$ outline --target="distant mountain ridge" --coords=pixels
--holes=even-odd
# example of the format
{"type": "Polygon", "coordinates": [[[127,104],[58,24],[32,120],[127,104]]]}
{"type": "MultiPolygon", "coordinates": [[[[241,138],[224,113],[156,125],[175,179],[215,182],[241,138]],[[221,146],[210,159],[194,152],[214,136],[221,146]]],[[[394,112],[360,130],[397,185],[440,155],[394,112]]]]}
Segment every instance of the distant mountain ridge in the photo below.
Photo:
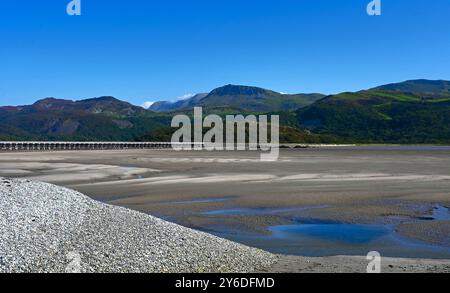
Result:
{"type": "Polygon", "coordinates": [[[166,112],[188,110],[197,107],[215,108],[225,106],[229,108],[240,109],[245,111],[262,112],[279,111],[294,110],[309,105],[326,96],[321,94],[297,94],[295,95],[283,94],[273,91],[256,87],[232,85],[227,85],[213,90],[208,94],[199,94],[189,99],[178,101],[173,103],[167,102],[159,102],[152,105],[149,110],[157,112],[166,112]]]}
{"type": "Polygon", "coordinates": [[[343,93],[329,96],[309,106],[296,111],[296,116],[298,120],[298,127],[306,128],[317,134],[339,136],[340,141],[366,143],[440,143],[450,144],[450,96],[448,90],[449,81],[412,80],[400,83],[386,85],[363,91],[352,93],[343,93]]]}
{"type": "Polygon", "coordinates": [[[170,126],[173,115],[179,113],[191,115],[193,106],[203,106],[205,113],[213,113],[223,116],[227,114],[256,114],[261,113],[276,114],[280,116],[280,137],[282,142],[343,143],[419,143],[450,144],[450,82],[443,80],[434,81],[421,79],[390,84],[356,92],[346,92],[334,95],[309,94],[287,95],[256,87],[227,85],[216,89],[207,94],[199,94],[191,98],[171,103],[165,102],[156,103],[152,109],[148,110],[112,97],[102,97],[76,101],[51,98],[42,99],[31,105],[0,107],[0,140],[65,140],[146,141],[150,140],[169,141],[173,130],[170,126]]]}
{"type": "Polygon", "coordinates": [[[23,109],[28,109],[31,111],[48,110],[71,111],[81,111],[87,113],[98,114],[102,113],[108,115],[122,115],[129,116],[137,114],[141,114],[146,111],[142,108],[109,96],[102,97],[87,99],[79,101],[74,101],[51,98],[46,98],[38,101],[32,105],[23,107],[23,109]]]}
{"type": "Polygon", "coordinates": [[[112,97],[101,97],[76,101],[51,98],[46,98],[38,101],[31,105],[14,107],[0,107],[0,140],[38,140],[42,139],[47,140],[132,140],[138,136],[146,134],[155,128],[167,125],[171,121],[164,117],[160,117],[156,114],[139,107],[112,97]]]}
{"type": "Polygon", "coordinates": [[[166,101],[155,102],[149,109],[149,110],[157,112],[168,112],[177,111],[181,109],[187,109],[195,107],[199,102],[199,101],[204,98],[209,94],[203,93],[199,94],[197,94],[192,97],[185,99],[179,100],[174,102],[166,101]]]}
{"type": "Polygon", "coordinates": [[[427,96],[428,95],[432,97],[435,96],[450,96],[450,81],[440,80],[431,80],[420,79],[416,80],[411,80],[399,83],[394,83],[381,86],[371,89],[373,91],[378,91],[382,90],[387,91],[394,91],[415,94],[419,94],[423,96],[427,96]]]}

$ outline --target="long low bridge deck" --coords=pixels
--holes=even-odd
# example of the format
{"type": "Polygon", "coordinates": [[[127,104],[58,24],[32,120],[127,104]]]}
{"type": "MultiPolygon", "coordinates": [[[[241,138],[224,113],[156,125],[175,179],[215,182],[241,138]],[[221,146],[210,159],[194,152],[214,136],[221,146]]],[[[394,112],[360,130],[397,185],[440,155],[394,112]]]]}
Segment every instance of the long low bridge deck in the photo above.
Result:
{"type": "Polygon", "coordinates": [[[171,148],[172,144],[169,142],[49,142],[51,141],[45,142],[32,141],[26,142],[18,142],[10,141],[8,142],[0,142],[0,151],[34,151],[57,150],[103,150],[126,149],[164,149],[171,148]]]}
{"type": "MultiPolygon", "coordinates": [[[[170,142],[69,142],[35,141],[0,141],[0,151],[47,151],[70,150],[110,150],[133,149],[170,149],[174,145],[170,142]]],[[[270,146],[275,147],[292,149],[303,148],[330,147],[345,147],[356,146],[354,145],[333,145],[311,144],[303,144],[281,144],[276,146],[268,144],[264,145],[265,147],[270,146]]],[[[195,145],[203,145],[203,143],[176,143],[177,146],[184,145],[182,146],[190,145],[193,149],[195,145]]],[[[262,145],[258,145],[260,148],[262,145]]]]}

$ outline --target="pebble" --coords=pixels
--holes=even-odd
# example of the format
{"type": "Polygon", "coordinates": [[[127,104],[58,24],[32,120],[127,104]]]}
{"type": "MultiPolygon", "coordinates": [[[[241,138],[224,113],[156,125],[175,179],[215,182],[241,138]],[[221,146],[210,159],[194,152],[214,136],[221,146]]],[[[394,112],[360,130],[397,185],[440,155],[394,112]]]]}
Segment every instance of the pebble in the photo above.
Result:
{"type": "Polygon", "coordinates": [[[19,179],[0,179],[0,266],[0,272],[28,272],[39,273],[80,272],[125,273],[176,272],[184,273],[207,272],[232,273],[261,271],[270,266],[277,260],[277,256],[264,251],[246,246],[174,224],[149,215],[123,208],[97,202],[82,194],[72,190],[45,183],[19,179]]]}

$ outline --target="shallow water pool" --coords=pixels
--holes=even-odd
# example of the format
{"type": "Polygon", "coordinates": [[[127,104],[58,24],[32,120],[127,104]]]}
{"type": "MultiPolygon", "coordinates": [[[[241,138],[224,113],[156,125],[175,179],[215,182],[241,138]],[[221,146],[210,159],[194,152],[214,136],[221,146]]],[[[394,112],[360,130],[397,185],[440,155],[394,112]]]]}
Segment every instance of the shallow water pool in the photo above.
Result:
{"type": "MultiPolygon", "coordinates": [[[[244,231],[231,230],[223,226],[211,232],[215,235],[275,253],[306,256],[365,255],[371,251],[377,251],[386,257],[441,258],[450,259],[450,247],[433,245],[401,237],[395,231],[395,225],[369,225],[340,223],[302,218],[296,223],[288,225],[281,225],[266,227],[270,233],[263,235],[248,234],[244,231]]],[[[207,213],[210,215],[255,215],[280,213],[289,211],[286,209],[230,209],[207,213]]],[[[449,220],[449,209],[437,205],[428,217],[433,220],[449,220]]]]}
{"type": "Polygon", "coordinates": [[[382,226],[368,225],[342,224],[297,224],[293,225],[288,225],[274,226],[269,228],[272,234],[272,237],[280,239],[293,239],[297,238],[301,239],[307,237],[311,237],[328,241],[332,241],[353,244],[358,244],[369,243],[385,235],[389,234],[390,230],[386,227],[382,226]]]}

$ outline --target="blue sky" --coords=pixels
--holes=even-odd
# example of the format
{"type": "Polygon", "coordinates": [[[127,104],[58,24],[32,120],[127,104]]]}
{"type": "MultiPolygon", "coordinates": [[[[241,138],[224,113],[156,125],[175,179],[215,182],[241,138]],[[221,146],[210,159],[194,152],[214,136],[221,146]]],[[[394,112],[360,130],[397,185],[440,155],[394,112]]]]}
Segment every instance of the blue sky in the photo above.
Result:
{"type": "Polygon", "coordinates": [[[28,104],[45,97],[77,99],[111,95],[140,105],[146,101],[168,100],[191,93],[206,92],[228,83],[258,86],[288,93],[311,92],[334,93],[350,90],[358,90],[386,83],[418,78],[439,79],[450,79],[450,0],[382,0],[383,15],[378,17],[371,17],[366,14],[366,6],[370,0],[168,0],[161,1],[143,0],[82,0],[82,15],[73,17],[66,15],[66,6],[69,0],[2,1],[0,24],[0,105],[28,104]]]}

